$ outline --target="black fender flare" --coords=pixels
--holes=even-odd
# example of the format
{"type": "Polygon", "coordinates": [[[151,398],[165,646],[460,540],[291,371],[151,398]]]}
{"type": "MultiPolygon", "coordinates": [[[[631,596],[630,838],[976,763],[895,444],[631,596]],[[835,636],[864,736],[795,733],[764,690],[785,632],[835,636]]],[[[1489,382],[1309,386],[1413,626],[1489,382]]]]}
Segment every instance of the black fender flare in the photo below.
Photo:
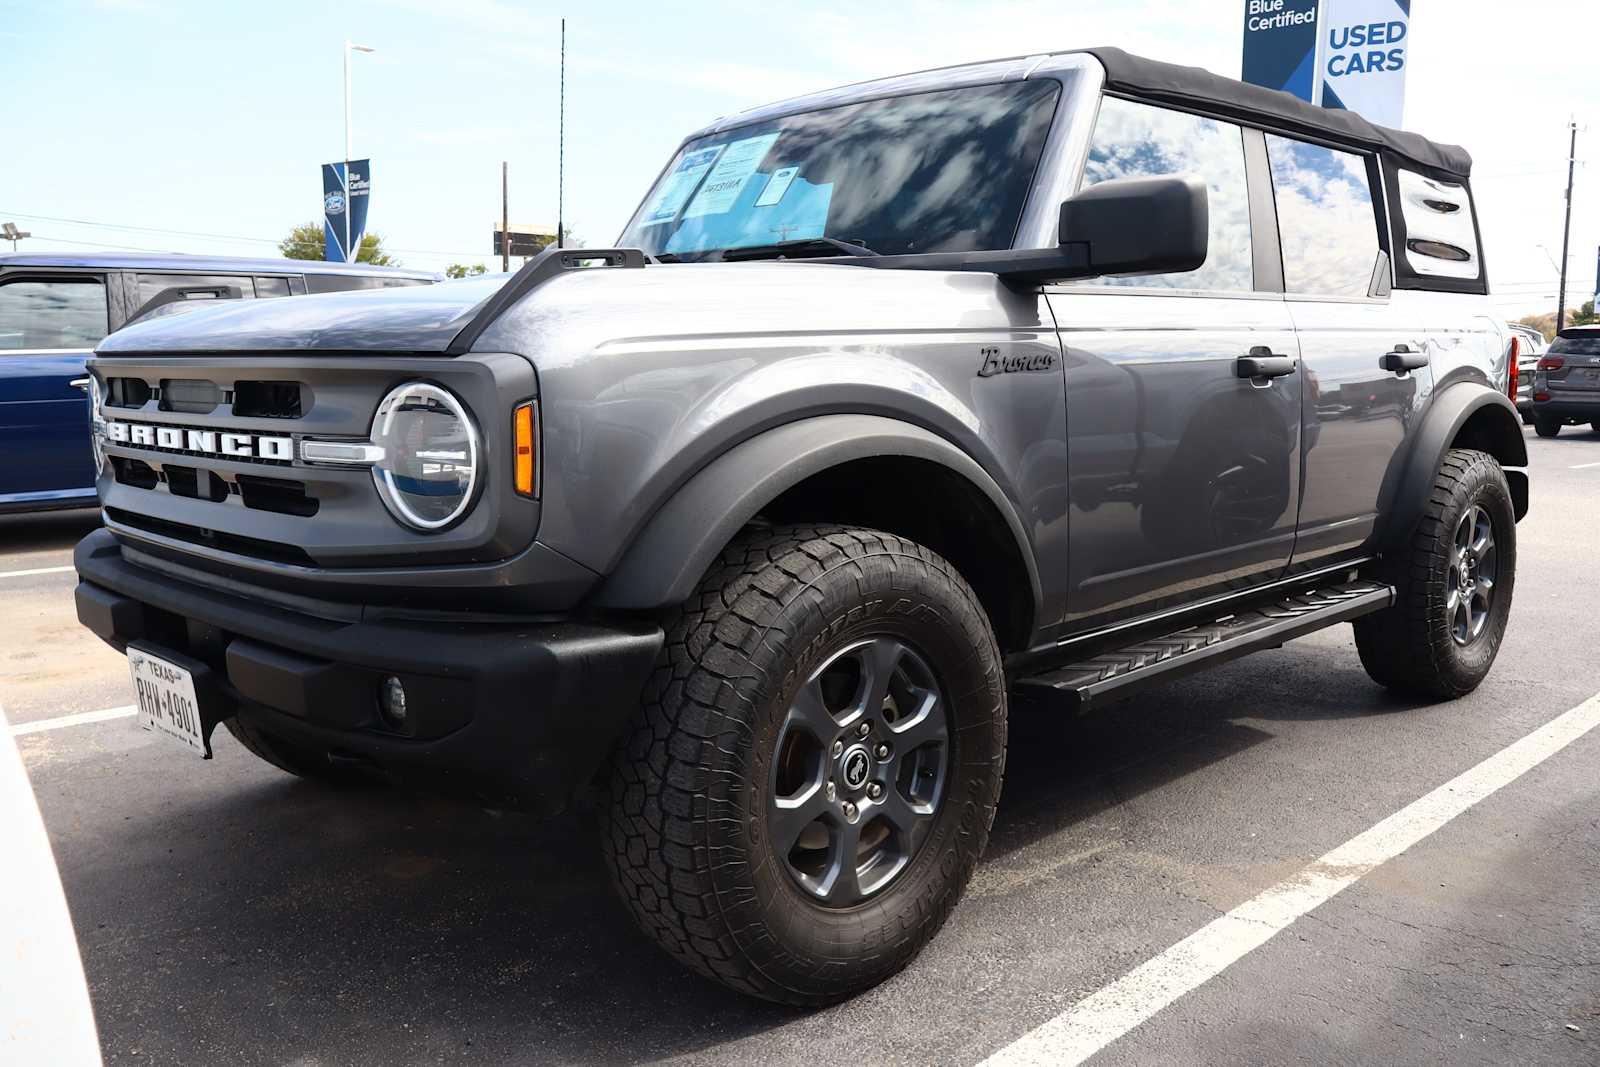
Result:
{"type": "Polygon", "coordinates": [[[850,461],[869,457],[902,456],[935,462],[962,476],[985,495],[1005,521],[1025,567],[1033,598],[1034,619],[1043,604],[1037,565],[1025,527],[1003,489],[983,467],[955,444],[921,427],[882,416],[835,413],[778,426],[732,447],[693,475],[649,519],[590,601],[598,609],[657,610],[686,601],[720,552],[748,522],[780,494],[815,474],[850,461]]]}
{"type": "Polygon", "coordinates": [[[1403,547],[1419,521],[1444,458],[1470,419],[1478,418],[1495,447],[1490,450],[1505,469],[1518,521],[1527,513],[1529,503],[1528,480],[1525,468],[1528,462],[1520,417],[1511,399],[1491,387],[1474,381],[1458,381],[1439,390],[1426,410],[1406,456],[1397,465],[1396,491],[1386,497],[1392,506],[1375,542],[1382,551],[1403,547]]]}

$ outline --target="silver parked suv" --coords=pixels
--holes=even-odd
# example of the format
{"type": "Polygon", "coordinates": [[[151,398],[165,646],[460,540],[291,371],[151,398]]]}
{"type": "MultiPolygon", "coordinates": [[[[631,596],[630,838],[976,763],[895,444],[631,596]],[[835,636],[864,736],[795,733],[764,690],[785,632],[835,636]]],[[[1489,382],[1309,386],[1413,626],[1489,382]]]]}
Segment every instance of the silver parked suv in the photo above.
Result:
{"type": "Polygon", "coordinates": [[[731,116],[688,137],[656,178],[614,250],[552,250],[509,280],[220,307],[115,333],[95,358],[104,525],[77,548],[79,618],[128,657],[146,725],[207,756],[218,723],[262,760],[325,781],[372,775],[452,789],[486,804],[554,812],[598,785],[615,885],[642,927],[679,961],[740,991],[797,1005],[837,1001],[902,969],[946,920],[982,853],[1001,788],[1008,702],[1019,694],[1066,715],[1324,627],[1353,621],[1361,662],[1379,684],[1436,700],[1469,693],[1491,669],[1512,604],[1518,520],[1529,508],[1524,443],[1508,388],[1510,343],[1490,303],[1464,151],[1248,85],[1103,49],[977,63],[849,86],[731,116]]]}

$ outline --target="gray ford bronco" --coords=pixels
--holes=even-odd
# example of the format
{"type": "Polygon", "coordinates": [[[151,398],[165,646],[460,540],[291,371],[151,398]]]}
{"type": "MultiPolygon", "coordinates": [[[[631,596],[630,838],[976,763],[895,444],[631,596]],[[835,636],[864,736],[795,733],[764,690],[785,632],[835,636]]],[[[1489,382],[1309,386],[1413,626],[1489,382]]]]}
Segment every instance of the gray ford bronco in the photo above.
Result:
{"type": "Polygon", "coordinates": [[[115,333],[92,360],[104,526],[77,547],[79,619],[128,656],[144,724],[205,756],[218,723],[258,757],[294,774],[334,782],[374,776],[466,794],[489,806],[558,811],[598,786],[605,848],[625,907],[670,954],[730,987],[780,1002],[817,1005],[854,994],[903,968],[946,920],[982,853],[1000,793],[1011,700],[1066,715],[1337,623],[1353,622],[1361,662],[1379,685],[1443,700],[1472,691],[1495,660],[1512,602],[1517,522],[1528,508],[1525,445],[1507,387],[1509,343],[1492,310],[1464,151],[1206,73],[1098,49],[973,64],[855,85],[737,114],[688,137],[654,182],[614,249],[552,250],[507,280],[221,306],[115,333]]]}

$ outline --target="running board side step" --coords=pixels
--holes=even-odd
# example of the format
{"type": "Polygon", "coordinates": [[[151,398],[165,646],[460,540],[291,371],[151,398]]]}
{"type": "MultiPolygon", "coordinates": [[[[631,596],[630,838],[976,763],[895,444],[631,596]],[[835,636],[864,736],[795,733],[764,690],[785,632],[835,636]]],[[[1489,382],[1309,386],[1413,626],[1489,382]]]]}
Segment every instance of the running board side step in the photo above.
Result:
{"type": "Polygon", "coordinates": [[[1384,583],[1358,580],[1280,597],[1261,606],[1103,653],[1089,659],[1018,680],[1015,685],[1030,695],[1063,701],[1070,710],[1085,711],[1100,703],[1122,697],[1147,684],[1169,680],[1264,649],[1271,648],[1320,629],[1389,607],[1395,602],[1395,589],[1384,583]]]}

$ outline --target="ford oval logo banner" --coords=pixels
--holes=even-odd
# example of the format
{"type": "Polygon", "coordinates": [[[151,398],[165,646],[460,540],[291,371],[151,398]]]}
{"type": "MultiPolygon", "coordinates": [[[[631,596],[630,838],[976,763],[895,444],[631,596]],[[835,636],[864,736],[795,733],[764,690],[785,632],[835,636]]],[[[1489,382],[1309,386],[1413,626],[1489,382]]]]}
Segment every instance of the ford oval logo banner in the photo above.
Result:
{"type": "Polygon", "coordinates": [[[324,208],[325,260],[331,262],[356,262],[361,241],[365,233],[370,182],[370,160],[357,160],[322,165],[324,208]]]}

